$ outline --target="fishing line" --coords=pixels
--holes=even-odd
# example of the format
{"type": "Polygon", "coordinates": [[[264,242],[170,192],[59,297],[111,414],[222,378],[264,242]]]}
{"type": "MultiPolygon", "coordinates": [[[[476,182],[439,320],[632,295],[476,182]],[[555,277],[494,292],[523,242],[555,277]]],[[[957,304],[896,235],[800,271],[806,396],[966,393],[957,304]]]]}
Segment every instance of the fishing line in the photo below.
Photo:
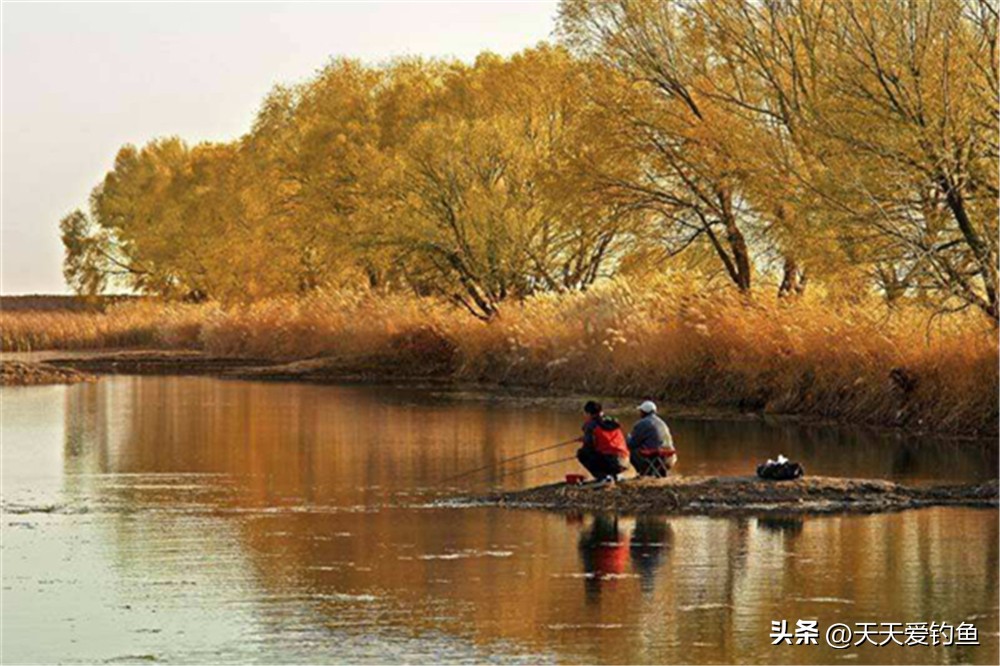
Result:
{"type": "Polygon", "coordinates": [[[502,471],[498,478],[501,479],[515,472],[520,472],[522,473],[536,469],[577,460],[576,455],[536,465],[530,466],[516,470],[506,470],[502,471]]]}
{"type": "Polygon", "coordinates": [[[500,460],[481,467],[466,471],[459,474],[442,479],[439,483],[446,483],[496,467],[500,467],[509,462],[522,459],[543,452],[558,448],[579,441],[579,437],[578,437],[552,445],[500,460]]]}

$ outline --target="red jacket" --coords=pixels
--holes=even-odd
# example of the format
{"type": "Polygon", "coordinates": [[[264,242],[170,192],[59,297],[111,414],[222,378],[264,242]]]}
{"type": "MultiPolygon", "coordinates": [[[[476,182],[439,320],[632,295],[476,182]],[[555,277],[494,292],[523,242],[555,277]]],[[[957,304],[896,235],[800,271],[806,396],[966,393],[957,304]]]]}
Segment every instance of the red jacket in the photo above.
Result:
{"type": "Polygon", "coordinates": [[[583,443],[585,447],[592,448],[601,454],[627,458],[629,454],[624,434],[619,424],[614,419],[601,416],[588,419],[583,425],[583,443]]]}

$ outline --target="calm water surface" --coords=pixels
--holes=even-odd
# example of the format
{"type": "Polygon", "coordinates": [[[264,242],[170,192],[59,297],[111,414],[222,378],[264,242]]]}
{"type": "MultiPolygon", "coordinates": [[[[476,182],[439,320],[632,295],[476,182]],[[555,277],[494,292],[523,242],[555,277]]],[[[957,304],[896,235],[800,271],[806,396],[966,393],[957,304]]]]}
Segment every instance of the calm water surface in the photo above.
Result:
{"type": "MultiPolygon", "coordinates": [[[[4,389],[2,393],[2,659],[5,663],[70,662],[564,662],[653,663],[781,662],[998,663],[998,511],[932,508],[887,515],[774,519],[565,515],[448,505],[447,498],[470,488],[445,488],[436,482],[443,477],[573,436],[580,420],[575,411],[392,389],[252,383],[188,377],[110,377],[90,385],[4,389]],[[817,618],[822,628],[834,622],[974,622],[981,632],[979,647],[770,646],[770,622],[817,618]]],[[[976,480],[996,476],[997,449],[748,421],[719,422],[671,419],[684,473],[747,474],[759,460],[782,453],[803,461],[810,473],[891,478],[911,482],[976,480]]],[[[567,463],[504,477],[504,485],[521,486],[551,481],[574,469],[567,463]]],[[[544,463],[573,453],[571,448],[532,459],[544,463]]],[[[471,490],[483,490],[498,478],[474,480],[471,490]]]]}

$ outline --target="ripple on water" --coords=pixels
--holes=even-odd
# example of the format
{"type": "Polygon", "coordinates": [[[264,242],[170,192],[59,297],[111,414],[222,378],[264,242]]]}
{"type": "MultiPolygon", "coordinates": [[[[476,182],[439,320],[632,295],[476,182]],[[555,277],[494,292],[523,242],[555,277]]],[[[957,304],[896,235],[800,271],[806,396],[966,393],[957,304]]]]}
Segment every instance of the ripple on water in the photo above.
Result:
{"type": "Polygon", "coordinates": [[[496,551],[490,550],[482,551],[480,550],[470,549],[467,550],[437,554],[428,554],[420,555],[415,559],[424,560],[455,560],[482,557],[505,558],[513,556],[513,551],[496,551]]]}
{"type": "Polygon", "coordinates": [[[687,605],[678,606],[678,610],[685,612],[704,610],[714,610],[731,608],[732,606],[728,604],[718,603],[705,603],[707,604],[687,605]]]}
{"type": "Polygon", "coordinates": [[[330,593],[318,593],[320,594],[311,595],[311,599],[327,601],[348,602],[363,602],[368,603],[377,601],[379,597],[369,594],[330,593]]]}

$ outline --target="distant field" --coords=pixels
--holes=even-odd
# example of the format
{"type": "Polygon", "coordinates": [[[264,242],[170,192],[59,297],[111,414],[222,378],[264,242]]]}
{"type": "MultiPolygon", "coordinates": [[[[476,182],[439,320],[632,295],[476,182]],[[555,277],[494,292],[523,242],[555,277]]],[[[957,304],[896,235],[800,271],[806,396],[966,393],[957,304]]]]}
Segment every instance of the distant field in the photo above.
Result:
{"type": "Polygon", "coordinates": [[[0,296],[0,311],[73,311],[77,312],[94,311],[103,311],[109,306],[117,303],[149,300],[148,297],[128,295],[118,295],[87,297],[71,295],[36,295],[0,296]]]}

